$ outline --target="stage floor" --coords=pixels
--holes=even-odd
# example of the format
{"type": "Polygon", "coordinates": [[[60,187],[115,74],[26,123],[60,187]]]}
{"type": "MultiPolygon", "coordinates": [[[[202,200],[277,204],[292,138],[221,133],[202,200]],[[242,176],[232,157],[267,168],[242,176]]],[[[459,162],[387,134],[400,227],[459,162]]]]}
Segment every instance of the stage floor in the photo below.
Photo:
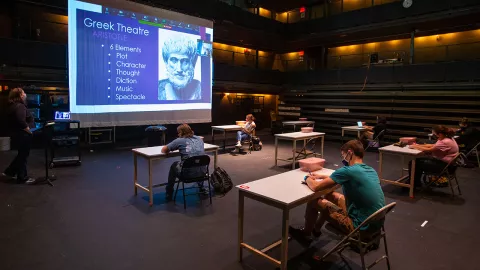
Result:
{"type": "MultiPolygon", "coordinates": [[[[153,208],[148,207],[148,195],[140,191],[138,197],[133,196],[133,158],[129,150],[104,150],[84,153],[82,166],[56,168],[52,170],[58,179],[53,187],[46,185],[27,186],[10,183],[3,179],[0,183],[0,264],[2,270],[33,269],[37,270],[134,269],[222,269],[276,269],[263,259],[245,252],[244,267],[237,262],[237,191],[233,190],[224,197],[215,198],[211,206],[206,199],[202,205],[195,196],[189,197],[186,212],[179,197],[177,205],[164,202],[164,188],[156,189],[153,208]]],[[[384,187],[387,202],[397,201],[397,207],[388,217],[386,225],[392,269],[478,269],[478,245],[480,237],[476,230],[480,220],[479,208],[480,202],[480,170],[459,168],[458,176],[464,196],[451,199],[448,189],[436,189],[432,192],[416,193],[415,199],[410,199],[407,190],[391,186],[384,187]]],[[[287,171],[291,166],[274,167],[274,149],[272,136],[262,136],[264,150],[246,155],[233,156],[228,153],[220,153],[218,164],[228,172],[236,185],[287,171]]],[[[281,212],[273,208],[247,199],[245,203],[245,241],[261,248],[279,239],[281,227],[281,212]]],[[[289,269],[342,269],[346,265],[337,257],[332,257],[331,262],[320,265],[311,260],[311,254],[305,254],[298,243],[292,240],[289,249],[289,269]]],[[[341,162],[339,150],[340,144],[326,141],[325,146],[326,168],[336,169],[341,162]]],[[[30,175],[43,176],[43,151],[33,150],[29,161],[30,175]]],[[[401,166],[398,157],[385,156],[385,177],[397,177],[401,166]]],[[[165,182],[172,159],[155,163],[154,176],[156,183],[165,182]]],[[[315,252],[320,255],[329,250],[337,239],[325,229],[315,252]]],[[[291,211],[291,225],[303,224],[304,205],[291,211]]],[[[352,269],[359,269],[359,256],[351,251],[345,251],[352,269]]],[[[15,153],[11,152],[0,152],[0,170],[4,169],[15,153]]],[[[139,163],[140,182],[146,183],[147,177],[146,164],[142,159],[139,163]]],[[[374,168],[378,167],[377,153],[367,153],[365,161],[374,168]]],[[[290,156],[291,144],[283,141],[278,155],[290,156]]],[[[385,263],[381,263],[374,269],[386,269],[385,263]]],[[[373,252],[367,258],[377,258],[378,252],[373,252]]],[[[278,250],[272,250],[270,255],[278,257],[278,250]]]]}

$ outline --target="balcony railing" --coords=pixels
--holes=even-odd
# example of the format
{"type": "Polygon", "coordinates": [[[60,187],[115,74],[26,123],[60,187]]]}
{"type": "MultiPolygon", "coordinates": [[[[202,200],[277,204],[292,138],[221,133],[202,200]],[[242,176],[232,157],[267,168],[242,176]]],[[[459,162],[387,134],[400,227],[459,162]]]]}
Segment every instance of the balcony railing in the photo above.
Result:
{"type": "Polygon", "coordinates": [[[414,55],[415,55],[414,59],[415,63],[421,63],[444,62],[455,61],[476,60],[480,59],[480,42],[470,42],[468,43],[452,44],[448,45],[425,47],[416,47],[414,55]]]}
{"type": "MultiPolygon", "coordinates": [[[[327,69],[338,69],[355,67],[359,67],[364,65],[368,65],[370,61],[370,57],[371,53],[366,53],[362,54],[357,54],[334,56],[329,56],[327,59],[327,69]]],[[[402,51],[384,51],[382,52],[378,52],[378,58],[379,62],[375,64],[391,64],[408,63],[410,56],[408,52],[402,51]]]]}
{"type": "Polygon", "coordinates": [[[308,7],[302,16],[299,9],[300,8],[281,13],[275,13],[275,12],[259,8],[250,8],[245,5],[245,1],[241,0],[218,0],[230,5],[239,7],[247,11],[258,15],[276,20],[283,23],[295,23],[301,21],[322,18],[356,10],[368,8],[374,6],[403,1],[404,0],[337,0],[325,1],[324,4],[320,4],[308,7]]]}

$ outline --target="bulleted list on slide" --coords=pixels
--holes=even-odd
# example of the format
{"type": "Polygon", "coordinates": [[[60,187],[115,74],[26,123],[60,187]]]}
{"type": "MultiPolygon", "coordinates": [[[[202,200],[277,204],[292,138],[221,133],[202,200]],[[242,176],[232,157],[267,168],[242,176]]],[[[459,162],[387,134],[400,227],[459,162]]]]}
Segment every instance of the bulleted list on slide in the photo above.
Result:
{"type": "Polygon", "coordinates": [[[138,104],[158,104],[158,61],[159,57],[158,42],[158,28],[143,24],[138,21],[127,18],[81,10],[77,10],[77,105],[115,105],[138,104]]]}

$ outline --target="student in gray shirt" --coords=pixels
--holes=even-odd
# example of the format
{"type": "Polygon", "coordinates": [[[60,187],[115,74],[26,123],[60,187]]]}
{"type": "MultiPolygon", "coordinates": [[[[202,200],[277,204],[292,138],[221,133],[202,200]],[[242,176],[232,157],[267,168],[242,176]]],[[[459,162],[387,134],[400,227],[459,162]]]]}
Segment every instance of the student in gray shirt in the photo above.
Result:
{"type": "MultiPolygon", "coordinates": [[[[191,157],[205,154],[204,148],[204,144],[203,140],[199,137],[194,135],[193,131],[188,124],[183,124],[179,126],[178,125],[177,130],[179,138],[176,139],[167,145],[162,148],[162,153],[166,154],[172,151],[179,150],[181,157],[181,161],[177,161],[172,164],[170,168],[167,187],[166,188],[166,194],[167,201],[171,201],[174,189],[174,185],[176,180],[180,174],[182,170],[182,165],[185,160],[191,157]]],[[[187,172],[187,175],[197,176],[198,175],[207,172],[192,169],[191,171],[187,172]]],[[[203,183],[199,183],[199,187],[202,188],[203,183]]]]}

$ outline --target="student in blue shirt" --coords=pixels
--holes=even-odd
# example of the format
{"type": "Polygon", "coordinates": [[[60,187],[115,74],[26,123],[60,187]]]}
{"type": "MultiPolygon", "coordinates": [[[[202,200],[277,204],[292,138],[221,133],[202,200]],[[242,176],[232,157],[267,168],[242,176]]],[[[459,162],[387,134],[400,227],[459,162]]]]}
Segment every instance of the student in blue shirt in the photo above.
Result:
{"type": "MultiPolygon", "coordinates": [[[[181,157],[181,161],[177,161],[172,164],[169,172],[168,183],[166,187],[166,197],[167,201],[171,201],[173,196],[174,186],[175,182],[182,170],[182,165],[185,160],[191,157],[205,154],[204,148],[204,144],[203,140],[199,137],[194,135],[193,131],[188,124],[183,124],[177,127],[178,138],[162,148],[162,153],[168,153],[172,151],[179,150],[181,157]]],[[[187,173],[194,176],[205,172],[192,169],[192,170],[187,173]]],[[[201,183],[199,183],[199,187],[202,189],[203,187],[201,183]]]]}
{"type": "MultiPolygon", "coordinates": [[[[385,201],[377,173],[373,168],[363,163],[364,150],[360,141],[352,140],[341,146],[341,155],[344,166],[333,173],[329,176],[321,175],[314,175],[306,179],[307,186],[315,192],[330,188],[338,184],[342,186],[343,194],[335,192],[326,195],[322,198],[311,201],[307,204],[305,215],[305,226],[302,228],[289,228],[289,234],[303,244],[308,245],[313,241],[314,237],[319,237],[321,233],[321,229],[327,220],[333,225],[347,234],[354,230],[366,219],[372,214],[381,208],[385,206],[385,201]],[[319,218],[318,212],[321,213],[319,218]]],[[[377,232],[383,224],[379,223],[360,228],[361,232],[367,235],[377,232]]]]}

